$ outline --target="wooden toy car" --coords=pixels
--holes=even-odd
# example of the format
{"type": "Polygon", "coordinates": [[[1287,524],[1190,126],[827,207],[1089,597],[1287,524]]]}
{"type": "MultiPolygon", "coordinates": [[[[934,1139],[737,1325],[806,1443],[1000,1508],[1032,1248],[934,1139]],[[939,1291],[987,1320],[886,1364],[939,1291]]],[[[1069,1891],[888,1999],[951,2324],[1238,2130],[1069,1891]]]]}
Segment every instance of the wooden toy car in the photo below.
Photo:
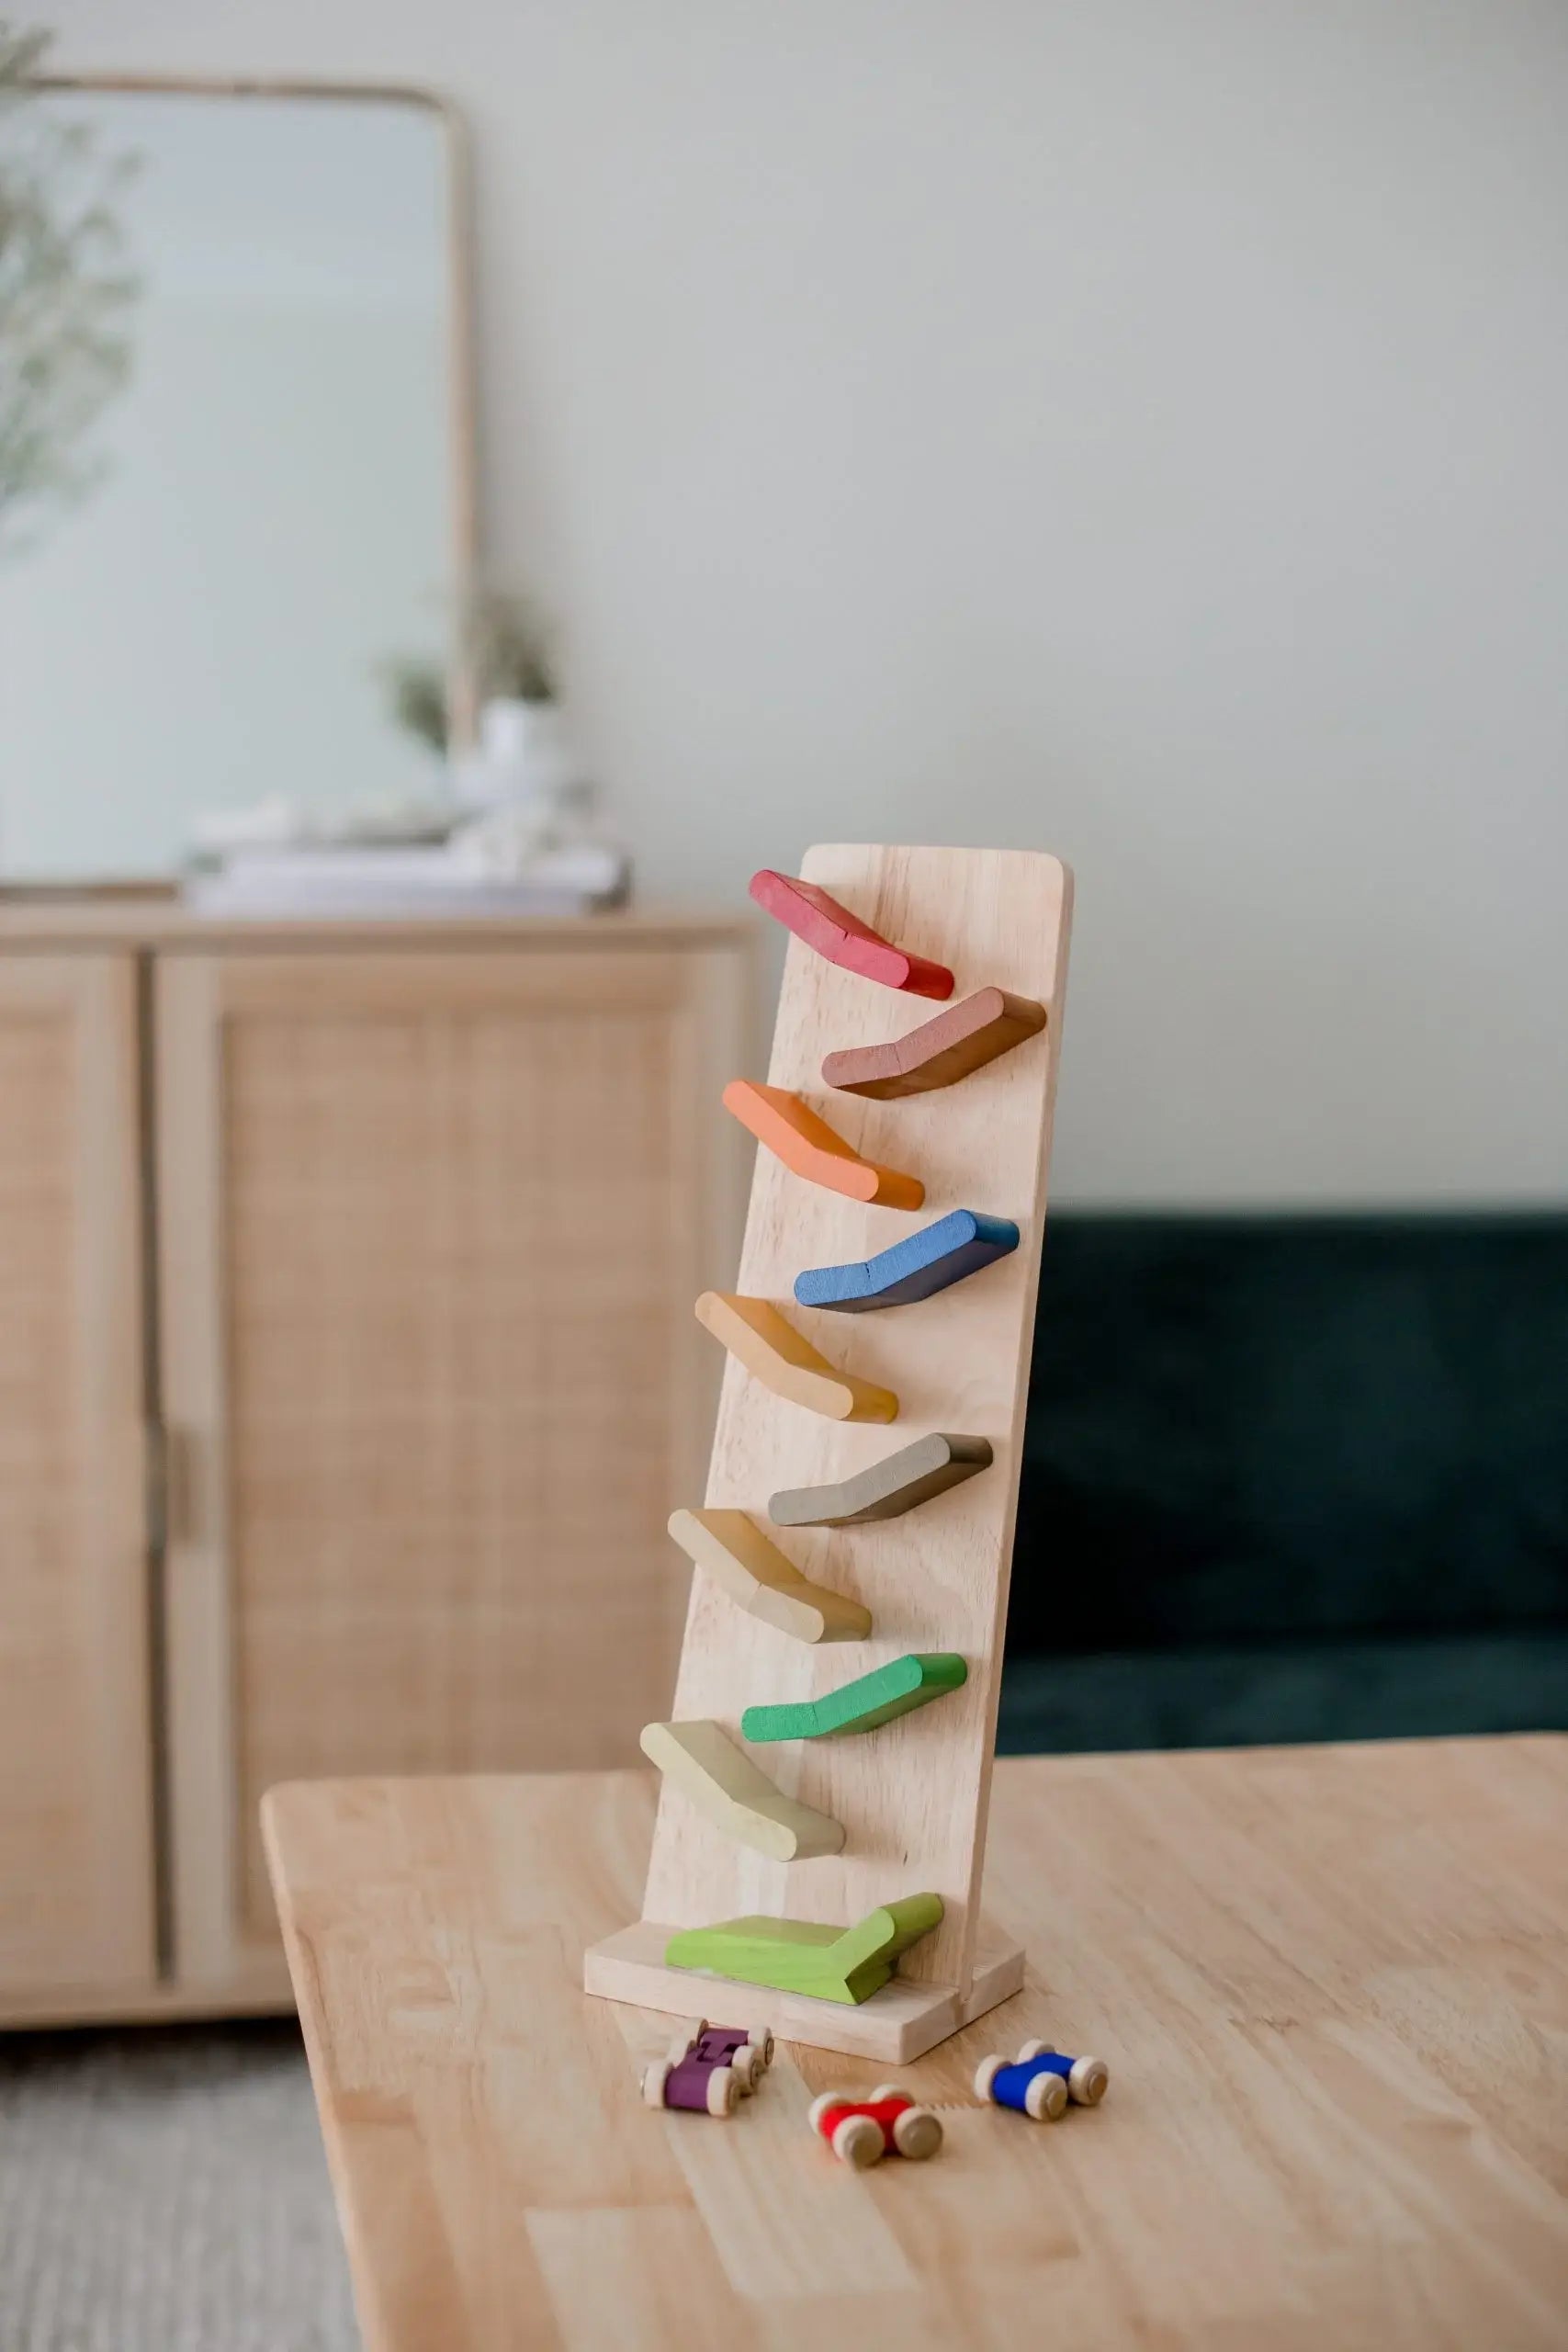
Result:
{"type": "Polygon", "coordinates": [[[881,2085],[863,2099],[848,2091],[823,2092],[813,2103],[808,2115],[813,2128],[827,2140],[840,2160],[859,2170],[878,2163],[886,2153],[895,2153],[914,2160],[929,2159],[941,2147],[943,2136],[941,2120],[929,2109],[919,2106],[897,2085],[881,2085]]]}
{"type": "Polygon", "coordinates": [[[643,2098],[649,2106],[707,2112],[719,2118],[729,2116],[740,2097],[752,2093],[773,2056],[773,2039],[770,2030],[754,2039],[745,2030],[713,2026],[702,2018],[682,2028],[673,2040],[667,2059],[649,2065],[642,2077],[643,2098]]]}
{"type": "Polygon", "coordinates": [[[773,2031],[765,2028],[756,2036],[747,2030],[712,2025],[700,2019],[692,2027],[682,2029],[671,2044],[671,2062],[673,2065],[685,2060],[716,2065],[728,2064],[735,2070],[743,2096],[753,2093],[774,2056],[773,2031]]]}
{"type": "Polygon", "coordinates": [[[1092,2056],[1070,2057],[1038,2039],[1026,2042],[1019,2052],[1019,2064],[1046,2061],[1051,2071],[1065,2081],[1071,2102],[1086,2106],[1098,2105],[1109,2086],[1109,2071],[1104,2060],[1092,2056]]]}
{"type": "Polygon", "coordinates": [[[1056,2120],[1065,2110],[1070,2098],[1076,2104],[1095,2105],[1104,2095],[1110,2078],[1104,2061],[1091,2057],[1074,2058],[1058,2052],[1040,2040],[1032,2040],[1022,2046],[1016,2061],[1010,2062],[998,2053],[982,2061],[976,2071],[974,2086],[976,2097],[1023,2113],[1037,2120],[1056,2120]]]}

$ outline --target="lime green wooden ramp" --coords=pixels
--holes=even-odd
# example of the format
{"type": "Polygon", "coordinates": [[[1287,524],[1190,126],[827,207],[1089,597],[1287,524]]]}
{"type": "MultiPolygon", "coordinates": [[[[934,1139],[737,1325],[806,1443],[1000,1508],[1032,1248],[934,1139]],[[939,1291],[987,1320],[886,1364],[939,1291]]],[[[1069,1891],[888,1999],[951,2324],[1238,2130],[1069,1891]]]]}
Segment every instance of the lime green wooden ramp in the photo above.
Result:
{"type": "Polygon", "coordinates": [[[940,1895],[925,1893],[881,1905],[850,1928],[767,1917],[746,1917],[671,1935],[665,1951],[666,1965],[846,2004],[861,2004],[889,1981],[900,1955],[941,1923],[944,1908],[940,1895]]]}

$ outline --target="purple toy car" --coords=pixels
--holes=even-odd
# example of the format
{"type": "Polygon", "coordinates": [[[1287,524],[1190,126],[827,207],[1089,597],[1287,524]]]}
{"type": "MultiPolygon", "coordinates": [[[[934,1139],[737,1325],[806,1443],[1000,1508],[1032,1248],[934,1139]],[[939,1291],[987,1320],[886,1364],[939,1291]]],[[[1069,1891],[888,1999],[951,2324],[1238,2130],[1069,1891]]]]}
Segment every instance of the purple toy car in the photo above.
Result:
{"type": "Polygon", "coordinates": [[[649,2106],[728,2116],[741,2096],[752,2093],[773,2055],[773,2035],[766,2030],[754,2038],[746,2030],[710,2025],[706,2019],[697,2019],[676,2034],[668,2059],[649,2065],[642,2077],[643,2098],[649,2106]]]}

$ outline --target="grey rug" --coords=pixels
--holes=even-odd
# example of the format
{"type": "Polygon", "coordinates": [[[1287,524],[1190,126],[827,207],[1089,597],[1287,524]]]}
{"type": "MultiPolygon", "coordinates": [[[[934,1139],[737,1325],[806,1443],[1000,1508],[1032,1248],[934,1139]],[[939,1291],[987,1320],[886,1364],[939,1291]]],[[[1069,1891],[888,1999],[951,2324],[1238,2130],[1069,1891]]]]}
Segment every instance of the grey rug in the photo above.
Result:
{"type": "Polygon", "coordinates": [[[0,2037],[0,2352],[355,2352],[359,2340],[302,2051],[293,2024],[271,2024],[0,2037]]]}

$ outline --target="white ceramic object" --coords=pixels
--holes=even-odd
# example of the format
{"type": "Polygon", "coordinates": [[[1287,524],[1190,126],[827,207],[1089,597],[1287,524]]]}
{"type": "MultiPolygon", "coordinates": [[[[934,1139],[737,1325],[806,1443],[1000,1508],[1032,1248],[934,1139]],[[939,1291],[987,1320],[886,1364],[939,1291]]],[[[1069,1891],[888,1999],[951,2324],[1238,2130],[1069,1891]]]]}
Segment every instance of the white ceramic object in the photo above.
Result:
{"type": "Polygon", "coordinates": [[[585,781],[566,729],[564,714],[558,705],[497,697],[483,705],[479,719],[479,741],[476,750],[458,756],[452,769],[457,796],[469,807],[528,806],[552,822],[564,811],[580,801],[585,781]]]}

